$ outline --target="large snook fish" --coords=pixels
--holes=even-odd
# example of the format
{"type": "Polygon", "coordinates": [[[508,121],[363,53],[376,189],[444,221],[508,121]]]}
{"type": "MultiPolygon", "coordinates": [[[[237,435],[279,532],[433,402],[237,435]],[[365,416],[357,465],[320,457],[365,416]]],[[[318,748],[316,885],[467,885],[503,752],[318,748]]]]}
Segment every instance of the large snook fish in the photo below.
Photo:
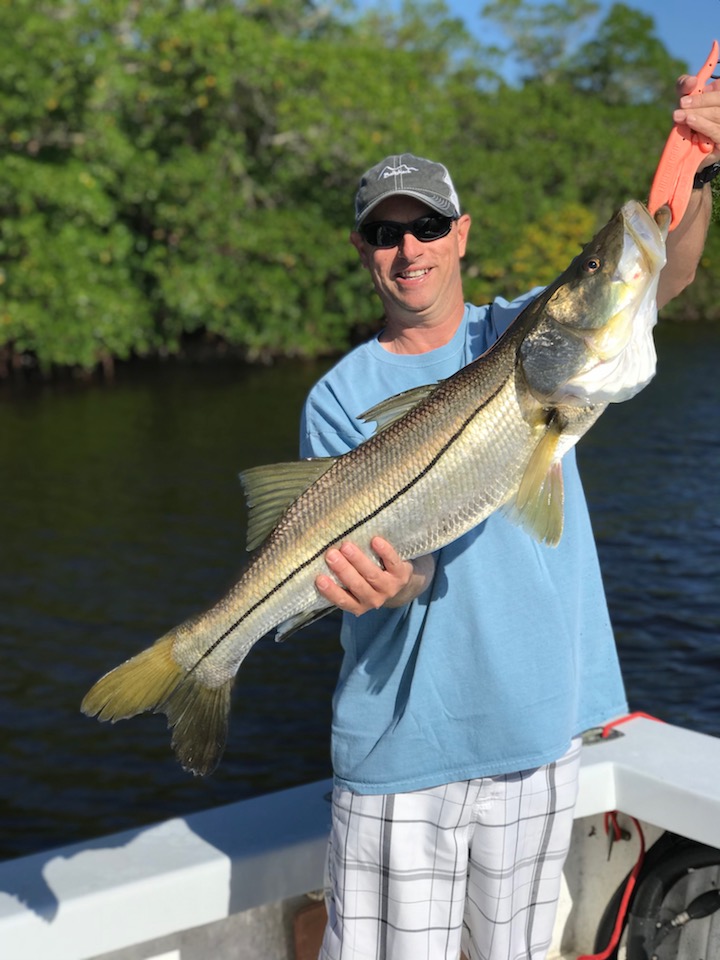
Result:
{"type": "Polygon", "coordinates": [[[530,303],[493,347],[450,379],[388,399],[363,415],[378,428],[372,437],[344,456],[250,469],[241,476],[249,504],[248,549],[256,550],[237,584],[210,610],[184,623],[100,679],[85,696],[81,710],[102,720],[121,720],[149,710],[165,713],[173,732],[172,745],[184,768],[200,775],[213,771],[225,747],[232,685],[239,666],[257,640],[277,626],[283,635],[328,611],[314,584],[317,574],[328,571],[323,558],[330,547],[351,539],[367,551],[373,535],[385,537],[404,559],[417,557],[445,546],[502,507],[539,540],[553,546],[560,540],[563,518],[561,457],[598,418],[609,402],[625,400],[639,391],[655,373],[655,355],[651,331],[655,322],[657,281],[666,256],[667,207],[653,219],[642,204],[631,200],[601,230],[559,278],[530,303]]]}

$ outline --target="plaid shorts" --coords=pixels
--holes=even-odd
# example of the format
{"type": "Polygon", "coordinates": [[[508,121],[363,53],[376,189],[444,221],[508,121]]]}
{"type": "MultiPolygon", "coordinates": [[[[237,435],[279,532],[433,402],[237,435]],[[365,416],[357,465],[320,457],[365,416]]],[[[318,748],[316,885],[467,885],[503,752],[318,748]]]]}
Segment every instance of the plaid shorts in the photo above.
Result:
{"type": "Polygon", "coordinates": [[[470,960],[543,960],[550,945],[565,859],[569,847],[577,789],[580,749],[579,738],[563,758],[546,766],[514,774],[476,779],[403,794],[362,796],[336,785],[333,794],[333,821],[328,850],[326,902],[329,914],[319,960],[458,960],[461,948],[470,960]]]}

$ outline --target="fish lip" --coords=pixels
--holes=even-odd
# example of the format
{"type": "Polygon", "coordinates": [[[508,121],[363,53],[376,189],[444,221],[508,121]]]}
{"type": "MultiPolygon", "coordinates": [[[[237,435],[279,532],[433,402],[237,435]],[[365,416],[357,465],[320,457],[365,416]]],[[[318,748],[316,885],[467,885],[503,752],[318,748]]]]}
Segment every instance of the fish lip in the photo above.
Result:
{"type": "Polygon", "coordinates": [[[672,221],[672,209],[666,204],[659,208],[654,215],[653,218],[660,231],[663,238],[666,242],[672,221]]]}
{"type": "Polygon", "coordinates": [[[664,224],[659,224],[643,204],[631,201],[625,205],[622,212],[625,226],[641,253],[647,270],[653,274],[666,263],[665,241],[666,242],[670,220],[664,217],[664,224]]]}

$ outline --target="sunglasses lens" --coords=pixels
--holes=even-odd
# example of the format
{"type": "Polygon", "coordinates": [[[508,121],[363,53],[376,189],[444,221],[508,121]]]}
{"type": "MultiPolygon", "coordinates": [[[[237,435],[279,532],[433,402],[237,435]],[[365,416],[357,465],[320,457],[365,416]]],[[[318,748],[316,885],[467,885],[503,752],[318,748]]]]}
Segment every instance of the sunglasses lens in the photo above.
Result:
{"type": "Polygon", "coordinates": [[[450,231],[452,222],[451,218],[443,217],[426,217],[415,221],[411,226],[413,235],[419,240],[423,242],[427,242],[435,240],[447,235],[450,231]]]}
{"type": "Polygon", "coordinates": [[[399,245],[404,232],[401,225],[388,221],[378,221],[363,226],[360,231],[364,239],[372,246],[383,248],[388,248],[399,245]]]}
{"type": "Polygon", "coordinates": [[[376,221],[361,226],[359,231],[366,242],[375,247],[382,248],[391,248],[399,245],[405,233],[410,232],[414,237],[422,242],[430,242],[445,236],[451,231],[453,219],[449,217],[437,216],[429,216],[416,219],[409,223],[399,223],[391,221],[376,221]]]}

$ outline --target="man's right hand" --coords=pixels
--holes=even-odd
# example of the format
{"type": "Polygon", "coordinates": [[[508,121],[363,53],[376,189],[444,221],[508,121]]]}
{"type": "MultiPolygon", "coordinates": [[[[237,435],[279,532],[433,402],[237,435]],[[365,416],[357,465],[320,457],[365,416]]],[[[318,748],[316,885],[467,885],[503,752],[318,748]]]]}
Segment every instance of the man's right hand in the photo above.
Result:
{"type": "Polygon", "coordinates": [[[327,575],[321,574],[316,579],[316,587],[323,597],[342,610],[358,616],[370,610],[382,607],[399,607],[413,600],[425,590],[433,576],[435,565],[432,555],[423,556],[413,561],[402,560],[392,546],[384,538],[374,537],[370,544],[381,565],[352,542],[343,543],[339,548],[332,548],[326,555],[326,562],[336,580],[327,575]]]}

